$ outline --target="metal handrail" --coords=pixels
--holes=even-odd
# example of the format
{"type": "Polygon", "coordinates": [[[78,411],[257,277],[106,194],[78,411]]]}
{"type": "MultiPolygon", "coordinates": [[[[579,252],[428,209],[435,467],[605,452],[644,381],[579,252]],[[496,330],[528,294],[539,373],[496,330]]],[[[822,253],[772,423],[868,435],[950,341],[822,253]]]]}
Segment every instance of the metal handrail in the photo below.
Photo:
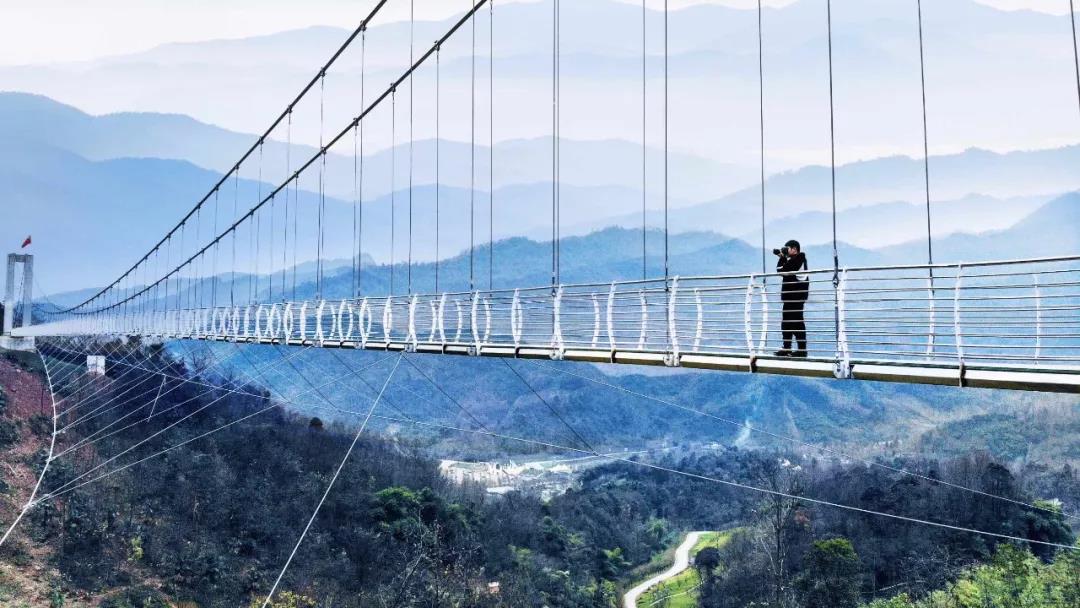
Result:
{"type": "MultiPolygon", "coordinates": [[[[657,356],[660,364],[678,366],[685,356],[719,355],[761,359],[780,346],[780,322],[773,321],[783,278],[796,272],[621,281],[480,291],[260,303],[226,306],[77,315],[21,330],[24,335],[139,335],[167,339],[179,338],[413,350],[458,350],[475,355],[533,350],[561,359],[570,349],[606,352],[611,360],[628,351],[657,356]]],[[[837,290],[832,288],[833,270],[802,271],[810,276],[809,298],[804,311],[810,360],[834,362],[837,377],[849,377],[853,367],[874,359],[906,364],[918,361],[966,369],[969,363],[1006,366],[1025,360],[1035,367],[1080,363],[1080,294],[1061,291],[1080,284],[1080,265],[1058,266],[1080,255],[1033,260],[901,266],[882,266],[842,269],[837,290]],[[892,277],[897,271],[938,269],[933,289],[912,286],[892,277]],[[1048,283],[1039,278],[1051,273],[1057,277],[1048,283]],[[838,322],[832,319],[834,306],[841,312],[838,322]]]]}

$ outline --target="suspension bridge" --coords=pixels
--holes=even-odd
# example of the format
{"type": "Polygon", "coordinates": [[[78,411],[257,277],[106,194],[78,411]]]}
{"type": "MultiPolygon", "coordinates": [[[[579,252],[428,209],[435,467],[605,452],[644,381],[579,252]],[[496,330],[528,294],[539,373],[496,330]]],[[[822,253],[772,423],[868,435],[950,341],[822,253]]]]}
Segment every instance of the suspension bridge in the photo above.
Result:
{"type": "MultiPolygon", "coordinates": [[[[770,272],[766,239],[766,89],[764,12],[757,13],[761,172],[761,272],[710,276],[673,276],[669,240],[670,12],[663,8],[663,101],[657,117],[664,126],[662,272],[649,274],[647,208],[642,201],[642,276],[587,285],[562,282],[562,17],[560,0],[551,1],[551,283],[544,285],[494,285],[496,207],[494,185],[496,3],[477,0],[430,47],[417,49],[415,4],[409,3],[408,63],[389,85],[369,96],[364,74],[368,26],[388,5],[380,1],[263,133],[178,223],[116,280],[75,307],[40,309],[44,323],[11,329],[14,337],[137,336],[154,340],[192,339],[340,348],[690,367],[760,373],[940,384],[963,387],[1080,392],[1080,257],[1025,259],[974,260],[968,264],[934,264],[932,184],[922,4],[914,1],[919,52],[924,180],[926,184],[927,263],[920,266],[860,267],[843,266],[838,245],[832,3],[824,2],[821,26],[826,27],[832,162],[833,264],[798,277],[808,281],[806,360],[782,356],[783,274],[770,272]],[[458,36],[469,43],[470,170],[468,284],[449,292],[442,288],[440,243],[446,240],[440,206],[440,146],[435,145],[435,226],[415,227],[415,79],[421,69],[434,70],[435,141],[441,141],[442,49],[458,36]],[[407,113],[407,184],[397,198],[397,152],[391,156],[389,225],[374,226],[365,216],[365,143],[374,121],[390,122],[391,144],[399,142],[399,113],[407,113]],[[349,293],[328,297],[325,262],[330,220],[326,210],[326,183],[331,179],[352,179],[352,273],[349,293]],[[294,114],[307,98],[319,121],[320,148],[296,166],[287,152],[284,178],[265,193],[264,145],[281,134],[292,151],[294,114]],[[360,51],[361,111],[331,137],[325,137],[325,83],[342,54],[360,51]],[[365,240],[389,233],[389,285],[365,285],[365,240]],[[487,119],[492,152],[487,176],[490,193],[486,210],[477,201],[477,125],[487,119]],[[414,245],[435,241],[434,282],[431,292],[416,288],[414,245]],[[479,116],[477,98],[485,94],[477,80],[477,22],[483,21],[487,32],[488,117],[479,116]],[[241,172],[259,177],[255,203],[244,213],[238,194],[241,172]],[[353,158],[352,175],[329,176],[326,156],[343,150],[353,158]],[[316,266],[309,297],[297,296],[297,267],[303,258],[316,266]],[[300,180],[307,175],[319,189],[314,200],[301,200],[300,180]],[[486,213],[487,242],[476,228],[486,213]]],[[[643,66],[643,193],[647,188],[648,68],[643,66]]],[[[1070,40],[1080,107],[1080,57],[1075,36],[1070,40]]],[[[15,310],[14,292],[9,292],[9,310],[15,310]]],[[[648,9],[643,5],[643,39],[648,9]]]]}
{"type": "MultiPolygon", "coordinates": [[[[114,281],[74,307],[37,307],[35,322],[12,326],[16,303],[13,282],[15,264],[33,262],[24,256],[9,258],[6,331],[11,338],[33,341],[46,356],[71,363],[85,356],[107,356],[109,370],[146,367],[115,344],[136,338],[141,344],[196,341],[281,347],[282,362],[310,348],[399,352],[398,362],[423,354],[661,366],[827,378],[1055,392],[1080,392],[1080,256],[935,263],[922,5],[914,0],[920,52],[927,234],[925,264],[846,267],[838,248],[835,127],[831,129],[833,254],[829,266],[797,272],[810,288],[805,310],[808,340],[805,359],[782,355],[783,274],[770,270],[765,239],[765,73],[761,49],[767,32],[759,5],[757,37],[761,112],[761,167],[762,267],[760,272],[679,277],[671,272],[668,220],[668,9],[664,5],[662,122],[664,131],[662,272],[650,276],[646,243],[648,210],[642,205],[642,276],[581,284],[562,282],[562,214],[560,190],[561,35],[560,0],[551,0],[551,281],[542,285],[493,285],[495,202],[478,206],[477,123],[486,118],[494,124],[494,102],[485,118],[477,112],[477,22],[485,18],[491,41],[497,36],[494,1],[474,0],[432,45],[418,48],[414,35],[415,9],[409,1],[409,61],[388,86],[371,93],[363,69],[356,117],[324,137],[325,81],[343,53],[366,53],[368,27],[390,2],[381,0],[248,149],[171,230],[114,281]],[[436,177],[435,223],[414,231],[413,81],[422,68],[434,71],[438,143],[441,49],[458,36],[471,40],[471,193],[469,208],[468,286],[442,290],[439,253],[434,258],[434,290],[416,289],[414,247],[418,239],[444,240],[436,177]],[[373,226],[365,214],[365,134],[376,120],[388,120],[396,133],[400,98],[408,94],[408,189],[392,202],[390,224],[373,226]],[[352,254],[349,294],[330,297],[326,283],[328,155],[348,148],[353,161],[352,254]],[[315,154],[293,162],[292,126],[302,101],[316,97],[321,140],[315,154]],[[365,280],[365,240],[373,234],[389,235],[388,285],[365,280]],[[284,178],[264,191],[263,147],[275,137],[289,142],[284,178]],[[242,173],[259,176],[257,200],[244,212],[236,194],[242,173]],[[314,286],[298,286],[297,265],[302,258],[315,263],[314,286]],[[301,178],[317,183],[317,198],[301,200],[301,178]],[[478,234],[478,218],[487,212],[489,235],[478,234]],[[406,233],[398,234],[397,212],[406,215],[406,233]],[[301,241],[310,238],[314,251],[305,251],[301,241]]],[[[40,497],[36,488],[23,512],[99,478],[91,470],[40,497]]],[[[824,1],[821,22],[828,34],[830,127],[834,127],[832,4],[824,1]]],[[[78,403],[54,414],[53,445],[63,431],[62,416],[91,401],[80,395],[78,403]]],[[[367,412],[347,412],[362,418],[361,434],[390,384],[389,375],[367,412]]],[[[1080,61],[1075,31],[1071,42],[1080,112],[1080,61]]],[[[156,405],[168,380],[163,374],[162,385],[144,399],[156,405]]],[[[558,446],[589,455],[600,453],[583,441],[583,446],[558,446]]],[[[91,414],[115,407],[112,399],[91,414]]],[[[489,84],[497,78],[490,60],[489,84]]]]}

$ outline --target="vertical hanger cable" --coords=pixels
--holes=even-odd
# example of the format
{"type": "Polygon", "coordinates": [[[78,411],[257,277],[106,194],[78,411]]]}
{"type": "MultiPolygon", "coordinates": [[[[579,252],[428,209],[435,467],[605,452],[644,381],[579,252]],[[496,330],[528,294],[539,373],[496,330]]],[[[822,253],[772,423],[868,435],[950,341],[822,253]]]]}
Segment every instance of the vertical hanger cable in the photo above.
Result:
{"type": "Polygon", "coordinates": [[[765,155],[765,105],[763,43],[763,11],[762,0],[758,0],[757,5],[758,62],[759,74],[759,114],[760,136],[760,202],[762,271],[763,275],[768,272],[767,261],[766,216],[766,178],[765,155]]]}
{"type": "MultiPolygon", "coordinates": [[[[409,80],[409,161],[408,184],[408,223],[407,276],[407,293],[412,294],[413,229],[413,195],[414,167],[414,92],[415,86],[413,73],[410,71],[409,80]]],[[[415,61],[414,52],[415,26],[415,0],[410,0],[410,38],[409,42],[410,56],[409,66],[413,66],[415,61]]]]}

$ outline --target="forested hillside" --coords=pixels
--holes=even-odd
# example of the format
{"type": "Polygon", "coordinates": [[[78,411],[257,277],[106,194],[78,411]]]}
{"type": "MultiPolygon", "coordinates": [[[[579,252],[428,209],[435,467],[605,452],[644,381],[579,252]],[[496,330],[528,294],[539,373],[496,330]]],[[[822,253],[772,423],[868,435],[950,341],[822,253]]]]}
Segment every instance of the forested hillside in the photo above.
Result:
{"type": "MultiPolygon", "coordinates": [[[[831,508],[809,498],[1045,542],[1071,544],[1075,540],[1059,508],[1025,492],[1011,469],[985,456],[966,456],[938,462],[892,461],[894,468],[927,470],[924,479],[865,465],[830,464],[784,452],[693,448],[594,468],[582,474],[572,489],[547,501],[517,492],[495,497],[479,488],[452,484],[438,474],[434,444],[416,443],[385,429],[362,437],[284,580],[274,606],[489,606],[612,607],[641,567],[688,530],[743,527],[714,583],[722,606],[819,606],[812,590],[832,583],[837,566],[848,569],[853,601],[890,597],[901,587],[914,598],[964,585],[965,568],[992,560],[1001,539],[831,508]],[[817,555],[822,540],[851,549],[840,566],[817,555]],[[720,480],[779,491],[790,499],[714,482],[720,480]],[[1011,500],[970,493],[947,484],[958,484],[1011,500]]],[[[13,544],[4,545],[0,559],[15,566],[43,558],[56,570],[38,575],[48,593],[23,588],[17,576],[0,582],[12,606],[188,607],[260,605],[353,436],[356,420],[333,423],[283,410],[260,386],[204,375],[159,349],[146,352],[149,367],[167,375],[110,365],[109,378],[97,381],[101,401],[140,384],[161,385],[155,416],[144,416],[134,400],[85,420],[62,437],[59,450],[76,449],[53,462],[44,490],[46,499],[28,515],[13,544]],[[137,446],[107,467],[93,470],[133,446],[137,446]]],[[[23,410],[3,414],[26,440],[47,436],[23,410]]],[[[40,467],[42,453],[8,454],[6,461],[40,467]]],[[[1033,543],[1029,548],[1045,563],[1055,558],[1055,549],[1033,543]]],[[[1058,479],[1061,488],[1075,493],[1080,484],[1073,474],[1058,479]]],[[[63,353],[53,352],[48,364],[64,369],[63,353]]],[[[17,507],[18,492],[10,492],[4,501],[17,507]]],[[[72,423],[80,413],[71,411],[61,422],[72,423]]]]}

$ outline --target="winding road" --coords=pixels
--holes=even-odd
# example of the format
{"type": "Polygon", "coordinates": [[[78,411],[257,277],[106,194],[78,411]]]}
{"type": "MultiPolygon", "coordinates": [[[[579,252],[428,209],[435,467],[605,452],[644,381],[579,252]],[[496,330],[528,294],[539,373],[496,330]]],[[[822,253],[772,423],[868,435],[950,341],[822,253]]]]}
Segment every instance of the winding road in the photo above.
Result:
{"type": "Polygon", "coordinates": [[[702,535],[709,533],[702,531],[689,532],[681,545],[676,549],[674,564],[667,570],[641,583],[630,590],[623,597],[623,608],[637,608],[637,600],[651,588],[663,582],[676,576],[687,569],[690,565],[690,551],[698,542],[702,535]]]}

